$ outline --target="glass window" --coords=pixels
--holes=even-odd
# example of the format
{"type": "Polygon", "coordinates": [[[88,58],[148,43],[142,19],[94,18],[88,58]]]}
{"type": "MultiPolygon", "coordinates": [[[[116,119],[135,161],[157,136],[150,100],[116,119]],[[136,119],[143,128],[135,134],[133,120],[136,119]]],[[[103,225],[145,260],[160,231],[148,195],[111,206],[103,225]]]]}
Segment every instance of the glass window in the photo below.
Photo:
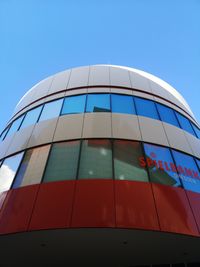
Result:
{"type": "Polygon", "coordinates": [[[198,128],[197,127],[197,126],[192,123],[191,123],[193,128],[195,132],[197,137],[200,139],[200,129],[198,128]]]}
{"type": "Polygon", "coordinates": [[[159,121],[159,118],[157,110],[154,102],[150,100],[140,98],[136,97],[134,97],[135,101],[137,114],[141,116],[149,117],[154,119],[158,119],[159,121]]]}
{"type": "Polygon", "coordinates": [[[175,115],[174,110],[161,104],[156,103],[158,110],[159,113],[162,121],[173,125],[179,127],[180,127],[177,119],[175,115]]]}
{"type": "Polygon", "coordinates": [[[3,164],[1,165],[0,172],[0,193],[4,191],[9,190],[15,176],[17,170],[20,164],[23,154],[24,153],[21,153],[14,156],[8,158],[4,160],[3,164]]]}
{"type": "Polygon", "coordinates": [[[111,111],[110,106],[110,94],[88,94],[87,101],[86,113],[87,112],[109,112],[111,111]]]}
{"type": "Polygon", "coordinates": [[[180,114],[181,113],[176,112],[177,117],[182,129],[190,133],[191,133],[191,134],[196,136],[190,122],[187,118],[180,114]]]}
{"type": "Polygon", "coordinates": [[[199,168],[200,171],[200,160],[199,159],[195,159],[197,164],[199,168]]]}
{"type": "Polygon", "coordinates": [[[155,145],[148,144],[144,144],[144,149],[146,157],[146,160],[145,158],[141,158],[140,164],[145,167],[148,166],[150,177],[150,181],[153,182],[163,184],[165,185],[176,186],[176,187],[181,186],[181,183],[172,157],[169,149],[167,148],[155,145]]]}
{"type": "Polygon", "coordinates": [[[124,180],[148,181],[148,177],[146,169],[140,166],[140,159],[144,157],[143,156],[141,145],[139,142],[125,141],[119,140],[115,140],[114,143],[114,167],[115,179],[124,180]]]}
{"type": "Polygon", "coordinates": [[[70,142],[65,142],[54,144],[52,147],[45,172],[43,181],[46,182],[65,180],[72,180],[76,179],[77,168],[79,155],[80,145],[80,141],[74,141],[70,142]]]}
{"type": "Polygon", "coordinates": [[[3,141],[5,137],[6,136],[8,131],[10,127],[9,125],[5,130],[1,133],[0,140],[3,141]]]}
{"type": "Polygon", "coordinates": [[[92,178],[96,179],[101,178],[112,178],[112,157],[111,144],[110,140],[98,140],[93,139],[89,140],[84,140],[82,143],[81,156],[80,160],[79,175],[79,179],[85,179],[92,178]]]}
{"type": "Polygon", "coordinates": [[[111,94],[111,100],[112,112],[119,113],[136,114],[134,105],[133,98],[132,96],[121,95],[115,94],[111,94]]]}
{"type": "Polygon", "coordinates": [[[24,117],[24,115],[23,115],[14,121],[13,122],[6,136],[8,136],[12,134],[18,130],[24,117]]]}
{"type": "Polygon", "coordinates": [[[196,164],[193,158],[193,157],[190,156],[180,152],[173,150],[172,151],[180,178],[182,182],[185,189],[192,190],[190,191],[200,192],[200,174],[196,164]]]}
{"type": "Polygon", "coordinates": [[[46,145],[48,146],[43,146],[36,148],[27,150],[18,171],[12,187],[15,188],[19,187],[33,184],[37,184],[41,182],[42,177],[45,167],[50,147],[50,145],[46,145]]]}
{"type": "Polygon", "coordinates": [[[64,103],[61,114],[63,115],[66,114],[83,113],[84,113],[85,109],[86,97],[86,95],[80,95],[78,96],[73,96],[67,97],[65,98],[64,103]]]}
{"type": "Polygon", "coordinates": [[[42,109],[42,106],[40,106],[27,112],[25,117],[20,128],[21,129],[22,129],[30,125],[32,125],[36,123],[38,119],[42,109]]]}
{"type": "Polygon", "coordinates": [[[46,120],[49,119],[56,117],[58,117],[60,114],[61,106],[62,108],[63,99],[58,99],[60,100],[53,101],[45,104],[40,117],[39,120],[40,121],[46,120]]]}

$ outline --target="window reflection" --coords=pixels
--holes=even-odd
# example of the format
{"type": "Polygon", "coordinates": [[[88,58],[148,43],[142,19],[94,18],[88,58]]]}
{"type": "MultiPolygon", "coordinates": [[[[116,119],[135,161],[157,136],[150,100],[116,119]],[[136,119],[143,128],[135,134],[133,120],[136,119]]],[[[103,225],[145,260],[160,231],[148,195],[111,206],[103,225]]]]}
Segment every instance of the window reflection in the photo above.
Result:
{"type": "Polygon", "coordinates": [[[109,112],[111,111],[110,104],[110,94],[89,94],[87,98],[87,101],[86,112],[109,112]]]}
{"type": "Polygon", "coordinates": [[[93,140],[84,140],[82,143],[81,156],[80,160],[79,175],[79,179],[96,178],[94,179],[103,178],[105,179],[108,178],[112,179],[112,157],[111,144],[110,140],[97,140],[91,139],[93,140]]]}
{"type": "Polygon", "coordinates": [[[196,136],[190,122],[187,118],[180,114],[181,113],[176,112],[177,117],[179,122],[182,129],[190,133],[191,133],[191,134],[196,136]]]}
{"type": "Polygon", "coordinates": [[[173,150],[172,151],[180,178],[183,184],[184,188],[192,191],[199,192],[200,192],[200,174],[196,164],[195,163],[194,159],[190,156],[180,152],[173,150]]]}
{"type": "Polygon", "coordinates": [[[81,95],[77,96],[74,96],[66,97],[64,101],[64,104],[62,110],[61,115],[68,114],[79,113],[83,113],[85,111],[86,95],[81,95]]]}
{"type": "Polygon", "coordinates": [[[177,127],[180,127],[177,119],[173,110],[172,109],[165,106],[157,103],[158,113],[159,111],[160,116],[162,121],[173,125],[177,127]]]}
{"type": "Polygon", "coordinates": [[[196,127],[197,126],[192,123],[192,126],[194,130],[197,137],[200,138],[200,130],[196,127]]]}
{"type": "Polygon", "coordinates": [[[141,167],[140,164],[140,159],[143,155],[141,147],[141,143],[129,141],[115,140],[114,143],[114,167],[115,179],[124,180],[148,181],[148,176],[145,168],[141,167]]]}
{"type": "Polygon", "coordinates": [[[138,115],[148,117],[159,120],[159,118],[157,110],[154,102],[150,100],[140,98],[136,97],[133,99],[135,99],[136,109],[138,115]]]}
{"type": "Polygon", "coordinates": [[[145,167],[147,166],[149,170],[150,177],[150,181],[153,182],[162,184],[166,185],[177,186],[181,186],[181,185],[176,168],[169,149],[164,147],[148,144],[144,144],[144,149],[146,157],[146,160],[144,157],[140,159],[140,165],[145,167]]]}
{"type": "Polygon", "coordinates": [[[36,108],[27,112],[27,113],[20,128],[21,129],[22,129],[28,126],[36,123],[38,119],[42,109],[42,106],[40,106],[36,108]]]}
{"type": "Polygon", "coordinates": [[[6,137],[12,134],[18,130],[24,117],[24,115],[21,116],[17,119],[14,121],[13,122],[6,136],[6,137]]]}
{"type": "Polygon", "coordinates": [[[119,113],[136,114],[134,105],[133,98],[132,96],[121,95],[117,94],[112,94],[111,96],[111,100],[112,112],[119,113]]]}
{"type": "Polygon", "coordinates": [[[9,190],[14,178],[20,163],[23,155],[23,153],[21,153],[14,156],[8,158],[4,160],[3,164],[1,165],[0,172],[0,193],[4,191],[9,190]]]}
{"type": "Polygon", "coordinates": [[[61,109],[63,101],[63,99],[58,99],[60,100],[53,101],[45,104],[40,117],[39,120],[40,121],[46,120],[49,119],[56,117],[58,117],[60,114],[61,109]]]}

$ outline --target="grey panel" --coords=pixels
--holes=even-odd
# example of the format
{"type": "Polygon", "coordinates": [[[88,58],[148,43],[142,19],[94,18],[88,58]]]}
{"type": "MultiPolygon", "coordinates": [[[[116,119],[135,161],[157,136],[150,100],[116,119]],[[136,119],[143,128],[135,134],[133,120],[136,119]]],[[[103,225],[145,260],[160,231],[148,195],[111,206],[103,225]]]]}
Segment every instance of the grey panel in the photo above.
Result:
{"type": "Polygon", "coordinates": [[[141,75],[138,74],[130,71],[130,73],[129,71],[130,77],[132,88],[138,89],[152,93],[151,86],[150,88],[149,80],[141,75]]]}
{"type": "Polygon", "coordinates": [[[33,90],[34,92],[34,94],[31,100],[32,102],[38,99],[46,96],[49,90],[53,80],[54,75],[47,78],[48,79],[43,80],[36,85],[33,90]]]}
{"type": "Polygon", "coordinates": [[[184,132],[187,140],[190,146],[194,156],[200,158],[200,140],[189,133],[188,132],[184,132]]]}
{"type": "Polygon", "coordinates": [[[122,69],[123,68],[113,67],[111,65],[110,70],[110,84],[113,86],[120,86],[131,87],[131,84],[128,70],[122,69]]]}
{"type": "Polygon", "coordinates": [[[68,84],[71,71],[72,70],[67,70],[62,72],[61,72],[55,75],[52,83],[48,92],[48,94],[50,94],[58,92],[62,90],[66,89],[68,84]]]}
{"type": "Polygon", "coordinates": [[[14,138],[15,133],[13,134],[12,135],[7,137],[4,141],[0,142],[0,159],[4,157],[5,157],[7,151],[11,143],[13,138],[14,138]]]}
{"type": "Polygon", "coordinates": [[[72,69],[70,77],[68,87],[67,85],[67,89],[73,88],[76,87],[86,86],[88,85],[89,73],[89,66],[84,67],[76,68],[72,69]]]}
{"type": "Polygon", "coordinates": [[[131,89],[129,90],[130,89],[117,88],[113,88],[111,87],[110,91],[111,89],[111,93],[123,94],[132,95],[132,90],[131,89]]]}
{"type": "Polygon", "coordinates": [[[90,68],[89,81],[88,85],[108,85],[110,84],[109,75],[109,67],[107,66],[102,66],[98,65],[100,66],[91,66],[90,68]]]}

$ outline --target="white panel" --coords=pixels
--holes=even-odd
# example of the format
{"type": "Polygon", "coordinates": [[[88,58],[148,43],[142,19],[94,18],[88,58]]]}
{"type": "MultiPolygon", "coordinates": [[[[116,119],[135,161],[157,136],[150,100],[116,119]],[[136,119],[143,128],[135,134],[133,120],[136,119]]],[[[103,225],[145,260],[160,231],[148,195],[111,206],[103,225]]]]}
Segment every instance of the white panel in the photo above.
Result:
{"type": "Polygon", "coordinates": [[[88,93],[110,93],[110,88],[108,87],[101,87],[103,88],[98,87],[96,88],[88,88],[88,93]]]}
{"type": "Polygon", "coordinates": [[[137,89],[138,89],[152,93],[151,86],[150,88],[149,80],[146,78],[136,73],[130,71],[129,73],[130,75],[131,84],[132,86],[130,87],[137,89]]]}
{"type": "Polygon", "coordinates": [[[65,96],[65,92],[62,92],[54,95],[48,96],[43,100],[46,102],[47,102],[58,99],[63,98],[65,96]]]}
{"type": "Polygon", "coordinates": [[[133,95],[136,96],[147,99],[154,100],[153,96],[149,94],[144,93],[137,91],[133,91],[133,95]]]}
{"type": "Polygon", "coordinates": [[[12,135],[5,138],[6,139],[1,142],[0,143],[0,159],[1,159],[6,156],[6,153],[11,143],[13,138],[14,138],[15,133],[13,134],[12,135]]]}
{"type": "Polygon", "coordinates": [[[91,66],[90,69],[89,80],[89,84],[87,85],[108,85],[110,84],[109,75],[109,67],[107,66],[102,66],[98,65],[100,66],[91,66]]]}
{"type": "Polygon", "coordinates": [[[129,72],[127,70],[118,68],[119,67],[110,67],[110,82],[111,86],[120,86],[131,87],[130,77],[129,76],[129,72]]]}
{"type": "Polygon", "coordinates": [[[184,151],[191,154],[192,152],[192,151],[187,140],[183,130],[176,127],[167,123],[162,122],[169,142],[169,145],[173,148],[178,149],[182,151],[184,151]]]}
{"type": "Polygon", "coordinates": [[[50,76],[50,77],[44,80],[43,80],[36,85],[33,89],[34,93],[35,92],[32,99],[31,100],[32,102],[38,99],[46,96],[49,90],[53,80],[53,76],[50,76]]]}
{"type": "Polygon", "coordinates": [[[86,89],[88,88],[83,88],[85,89],[75,89],[67,91],[66,90],[65,96],[77,95],[82,94],[86,94],[88,90],[86,89]]]}
{"type": "Polygon", "coordinates": [[[111,136],[111,113],[104,112],[100,112],[98,113],[85,113],[83,129],[83,138],[90,138],[94,137],[101,138],[110,138],[111,136]]]}
{"type": "Polygon", "coordinates": [[[66,89],[68,84],[71,71],[72,70],[66,70],[68,71],[64,71],[59,73],[55,75],[52,83],[48,92],[48,94],[50,94],[61,91],[62,90],[66,89]]]}
{"type": "Polygon", "coordinates": [[[111,93],[122,94],[132,95],[132,90],[130,89],[131,90],[119,88],[113,88],[111,87],[110,91],[111,93]]]}
{"type": "Polygon", "coordinates": [[[138,116],[139,120],[139,122],[142,138],[143,141],[155,143],[168,146],[169,145],[167,140],[165,132],[163,127],[162,122],[157,120],[141,116],[138,116]]]}
{"type": "Polygon", "coordinates": [[[134,140],[141,140],[141,135],[137,116],[128,114],[123,114],[113,113],[112,116],[112,130],[113,138],[118,138],[134,140]]]}
{"type": "Polygon", "coordinates": [[[14,111],[13,115],[19,111],[23,108],[31,103],[34,95],[35,93],[35,92],[31,90],[31,91],[28,92],[22,99],[16,107],[14,111]]]}
{"type": "Polygon", "coordinates": [[[59,118],[55,133],[53,141],[59,141],[73,139],[80,139],[82,135],[83,119],[84,115],[82,114],[72,114],[70,115],[64,115],[60,117],[59,118]]]}
{"type": "Polygon", "coordinates": [[[152,89],[152,93],[159,96],[171,101],[171,94],[165,89],[156,83],[151,81],[150,80],[150,85],[152,89]]]}
{"type": "Polygon", "coordinates": [[[86,86],[88,85],[89,73],[89,66],[84,67],[76,68],[72,69],[70,77],[68,87],[67,85],[67,89],[73,88],[75,87],[86,86]]]}
{"type": "Polygon", "coordinates": [[[185,135],[192,150],[194,156],[200,158],[200,140],[194,136],[189,133],[185,132],[185,135]]]}
{"type": "Polygon", "coordinates": [[[154,97],[154,100],[159,103],[163,104],[171,108],[175,107],[170,103],[158,97],[154,97]]]}
{"type": "Polygon", "coordinates": [[[47,143],[52,142],[58,118],[53,118],[55,119],[51,119],[43,121],[42,121],[36,124],[30,139],[28,143],[28,147],[31,147],[47,143]]]}
{"type": "Polygon", "coordinates": [[[13,139],[11,144],[7,152],[7,156],[9,154],[15,153],[19,151],[24,150],[26,148],[31,135],[34,128],[34,125],[32,125],[16,132],[13,139]]]}

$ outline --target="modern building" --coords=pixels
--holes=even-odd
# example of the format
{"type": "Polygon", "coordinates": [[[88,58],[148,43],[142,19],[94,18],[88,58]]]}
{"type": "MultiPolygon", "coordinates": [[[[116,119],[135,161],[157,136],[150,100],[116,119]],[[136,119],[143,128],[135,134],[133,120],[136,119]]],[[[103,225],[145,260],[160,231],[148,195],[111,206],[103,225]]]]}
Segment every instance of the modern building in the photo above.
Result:
{"type": "Polygon", "coordinates": [[[26,93],[17,105],[12,117],[1,134],[0,151],[0,238],[1,264],[12,264],[27,263],[35,266],[49,264],[72,266],[111,266],[122,267],[145,266],[187,267],[200,266],[200,133],[199,126],[187,103],[177,91],[168,84],[154,76],[142,71],[126,67],[107,65],[94,65],[70,69],[54,75],[38,83],[26,93]]]}

